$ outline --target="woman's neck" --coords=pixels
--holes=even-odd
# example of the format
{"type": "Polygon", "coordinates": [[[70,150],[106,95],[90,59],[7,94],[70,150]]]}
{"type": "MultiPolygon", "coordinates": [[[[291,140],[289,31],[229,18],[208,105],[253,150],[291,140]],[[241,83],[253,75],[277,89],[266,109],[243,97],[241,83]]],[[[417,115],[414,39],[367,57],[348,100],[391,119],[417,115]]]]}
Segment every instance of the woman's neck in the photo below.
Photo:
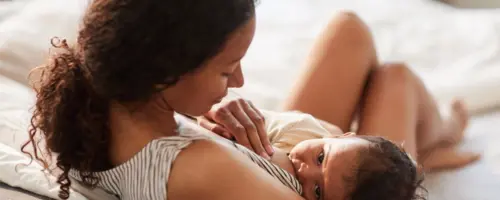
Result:
{"type": "Polygon", "coordinates": [[[110,107],[110,123],[111,141],[110,152],[111,163],[116,166],[125,162],[130,159],[146,146],[151,141],[158,138],[177,135],[177,125],[174,116],[173,110],[163,108],[155,104],[147,104],[136,106],[125,105],[113,102],[110,107]]]}

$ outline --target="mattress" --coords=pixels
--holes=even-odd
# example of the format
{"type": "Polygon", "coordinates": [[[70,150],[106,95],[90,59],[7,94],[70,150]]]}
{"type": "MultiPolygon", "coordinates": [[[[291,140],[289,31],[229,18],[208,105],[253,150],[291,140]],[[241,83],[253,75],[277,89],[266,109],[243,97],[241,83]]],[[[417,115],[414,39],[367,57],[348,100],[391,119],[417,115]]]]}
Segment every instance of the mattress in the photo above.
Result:
{"type": "MultiPolygon", "coordinates": [[[[500,139],[499,129],[500,119],[500,111],[494,109],[500,105],[500,13],[498,9],[482,10],[474,9],[468,10],[458,9],[430,0],[313,0],[277,0],[267,1],[261,0],[257,10],[257,29],[255,39],[243,61],[246,84],[242,89],[233,90],[237,94],[251,100],[261,108],[277,110],[288,92],[304,64],[307,55],[315,38],[334,13],[347,9],[355,11],[369,26],[373,33],[378,52],[378,56],[381,61],[405,61],[424,81],[426,85],[436,97],[440,104],[446,104],[455,96],[463,97],[475,115],[467,132],[465,141],[461,148],[481,152],[483,156],[480,161],[465,168],[432,174],[428,174],[425,183],[430,195],[430,199],[451,200],[496,200],[500,194],[500,148],[495,145],[500,139]]],[[[50,5],[41,0],[34,0],[39,4],[27,8],[21,17],[10,17],[0,23],[0,116],[9,116],[1,121],[8,125],[0,126],[0,142],[16,147],[26,139],[25,129],[19,127],[26,127],[33,95],[27,87],[26,72],[44,60],[49,44],[48,39],[53,36],[64,36],[70,39],[74,39],[79,9],[75,0],[52,0],[50,5]],[[10,135],[1,133],[13,127],[17,127],[10,135]],[[57,14],[56,9],[65,11],[57,14]]]]}

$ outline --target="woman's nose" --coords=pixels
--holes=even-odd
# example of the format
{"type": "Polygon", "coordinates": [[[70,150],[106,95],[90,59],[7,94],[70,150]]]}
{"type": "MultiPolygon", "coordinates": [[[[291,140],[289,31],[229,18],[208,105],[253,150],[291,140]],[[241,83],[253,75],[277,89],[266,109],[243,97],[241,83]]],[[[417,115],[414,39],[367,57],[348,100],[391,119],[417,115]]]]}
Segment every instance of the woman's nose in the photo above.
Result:
{"type": "Polygon", "coordinates": [[[229,78],[228,83],[228,87],[231,88],[239,88],[243,86],[244,84],[244,79],[241,67],[241,63],[238,67],[232,74],[229,78]]]}

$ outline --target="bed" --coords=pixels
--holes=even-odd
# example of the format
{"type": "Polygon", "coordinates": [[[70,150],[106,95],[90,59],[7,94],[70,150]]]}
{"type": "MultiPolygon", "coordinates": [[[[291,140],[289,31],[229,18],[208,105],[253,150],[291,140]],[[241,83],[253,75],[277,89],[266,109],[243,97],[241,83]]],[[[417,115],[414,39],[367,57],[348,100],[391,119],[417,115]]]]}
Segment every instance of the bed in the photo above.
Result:
{"type": "MultiPolygon", "coordinates": [[[[429,191],[429,199],[478,200],[496,200],[500,194],[500,147],[495,146],[500,139],[499,129],[500,119],[500,29],[500,12],[496,9],[459,9],[431,0],[314,0],[279,0],[265,1],[261,0],[257,10],[257,32],[253,43],[243,61],[246,85],[234,92],[251,100],[261,108],[275,110],[279,109],[279,103],[291,88],[291,84],[302,66],[314,38],[332,15],[340,10],[353,10],[367,23],[374,35],[379,57],[381,61],[405,61],[420,75],[439,103],[445,105],[455,96],[463,97],[474,115],[462,148],[483,152],[483,157],[479,162],[462,169],[431,174],[427,175],[425,186],[429,191]]],[[[10,4],[0,1],[0,6],[13,6],[0,8],[0,142],[15,149],[26,139],[26,130],[30,106],[33,100],[33,95],[26,80],[26,75],[29,70],[45,60],[49,46],[49,39],[54,36],[61,36],[74,41],[81,11],[85,6],[85,1],[71,0],[27,0],[10,4]]],[[[24,193],[20,191],[0,186],[0,198],[8,193],[24,193]]],[[[34,186],[20,182],[18,186],[31,191],[35,191],[34,186]]],[[[55,198],[54,194],[38,190],[36,193],[55,198]]]]}

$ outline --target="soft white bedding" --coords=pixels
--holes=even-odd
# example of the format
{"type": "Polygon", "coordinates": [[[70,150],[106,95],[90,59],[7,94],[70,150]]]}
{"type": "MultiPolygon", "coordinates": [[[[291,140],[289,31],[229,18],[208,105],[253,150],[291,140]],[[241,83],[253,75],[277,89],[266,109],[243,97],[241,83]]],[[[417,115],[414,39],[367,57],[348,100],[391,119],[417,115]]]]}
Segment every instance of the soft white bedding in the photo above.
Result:
{"type": "Polygon", "coordinates": [[[18,12],[27,4],[33,0],[15,0],[13,1],[0,1],[0,22],[4,21],[5,20],[12,15],[18,12]]]}
{"type": "MultiPolygon", "coordinates": [[[[236,91],[265,109],[277,109],[280,101],[285,97],[302,65],[315,37],[334,12],[345,9],[354,10],[366,21],[374,34],[380,60],[385,61],[407,61],[423,79],[436,96],[440,103],[445,103],[455,96],[463,96],[474,111],[487,111],[500,104],[500,10],[460,10],[446,6],[431,0],[313,0],[261,0],[257,13],[258,17],[257,34],[247,56],[244,60],[246,80],[245,88],[236,91]]],[[[29,70],[43,61],[49,47],[49,39],[53,36],[61,36],[72,40],[75,36],[79,14],[84,2],[76,0],[35,0],[21,12],[5,21],[0,21],[0,142],[18,148],[19,144],[26,139],[25,132],[29,115],[28,110],[33,97],[31,91],[27,89],[26,75],[29,70]]],[[[498,125],[500,121],[500,112],[484,116],[474,117],[464,148],[474,149],[484,152],[484,159],[478,163],[467,168],[428,176],[426,185],[430,192],[430,199],[477,200],[498,200],[500,184],[500,148],[494,145],[500,140],[498,125]]],[[[0,171],[0,177],[5,176],[4,172],[0,171]]]]}
{"type": "MultiPolygon", "coordinates": [[[[0,181],[8,184],[11,186],[23,188],[38,194],[53,198],[57,198],[59,187],[56,183],[56,178],[48,174],[42,172],[42,167],[35,162],[27,165],[31,161],[26,156],[22,154],[16,149],[2,143],[0,143],[0,181]],[[25,165],[20,165],[21,163],[25,165]]],[[[85,200],[88,199],[72,190],[70,200],[85,200]]]]}

